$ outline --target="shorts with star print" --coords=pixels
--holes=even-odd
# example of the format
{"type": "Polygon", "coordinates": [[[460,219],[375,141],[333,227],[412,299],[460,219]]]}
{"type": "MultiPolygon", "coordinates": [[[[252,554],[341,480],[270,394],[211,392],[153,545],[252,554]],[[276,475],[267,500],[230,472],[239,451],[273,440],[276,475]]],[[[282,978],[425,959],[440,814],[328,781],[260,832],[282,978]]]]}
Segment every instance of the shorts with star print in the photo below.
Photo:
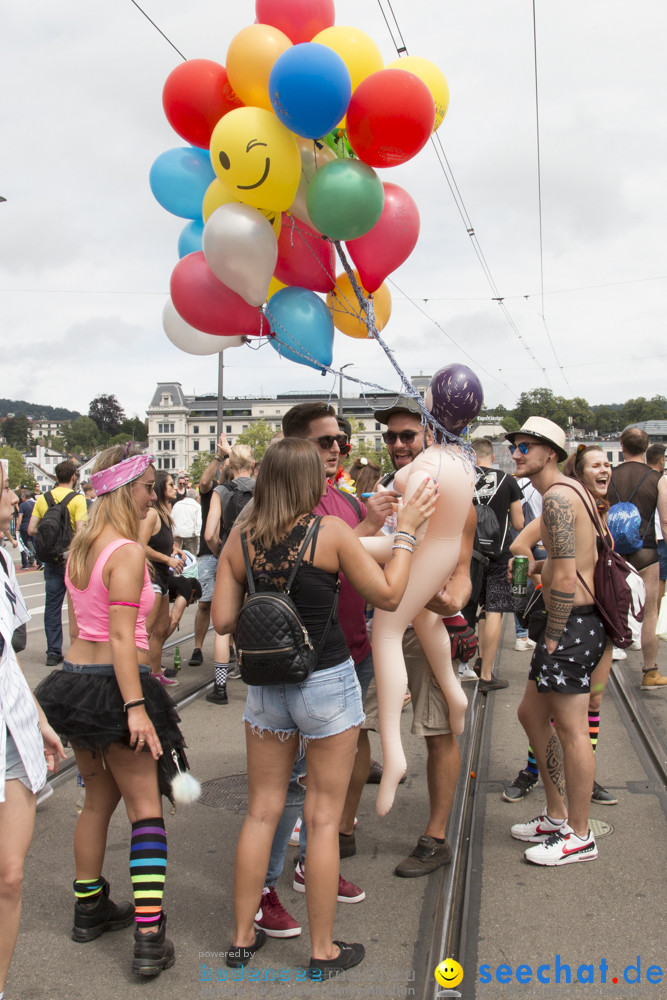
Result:
{"type": "Polygon", "coordinates": [[[567,694],[590,693],[591,674],[601,658],[607,642],[607,638],[601,618],[594,605],[573,607],[556,650],[551,655],[547,652],[544,636],[539,641],[532,655],[529,677],[536,682],[538,692],[547,693],[551,691],[567,694]]]}

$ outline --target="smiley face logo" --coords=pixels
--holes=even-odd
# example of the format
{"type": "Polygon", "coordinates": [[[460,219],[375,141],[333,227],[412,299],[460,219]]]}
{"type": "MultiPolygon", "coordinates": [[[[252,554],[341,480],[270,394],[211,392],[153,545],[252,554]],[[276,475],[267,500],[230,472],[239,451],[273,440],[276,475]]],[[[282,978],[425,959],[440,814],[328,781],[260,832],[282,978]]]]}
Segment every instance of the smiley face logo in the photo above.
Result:
{"type": "Polygon", "coordinates": [[[463,968],[458,962],[450,958],[447,958],[439,963],[434,972],[434,976],[437,982],[442,986],[446,988],[453,988],[459,985],[463,978],[463,968]]]}
{"type": "Polygon", "coordinates": [[[273,113],[257,107],[242,107],[229,112],[221,118],[212,133],[210,148],[211,163],[217,176],[232,197],[256,208],[280,212],[288,209],[294,200],[300,179],[301,159],[296,139],[279,121],[273,113]]]}

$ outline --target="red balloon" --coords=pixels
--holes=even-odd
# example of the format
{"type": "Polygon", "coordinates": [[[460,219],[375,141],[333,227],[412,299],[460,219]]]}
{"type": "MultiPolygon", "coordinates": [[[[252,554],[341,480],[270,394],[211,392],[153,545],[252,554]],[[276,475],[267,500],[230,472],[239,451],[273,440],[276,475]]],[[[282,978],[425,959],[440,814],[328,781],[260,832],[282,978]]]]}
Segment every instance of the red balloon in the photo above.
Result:
{"type": "Polygon", "coordinates": [[[347,137],[358,158],[373,167],[390,167],[406,162],[421,150],[431,135],[435,120],[435,107],[432,95],[424,82],[413,74],[399,69],[383,69],[369,76],[354,90],[347,112],[347,137]]]}
{"type": "Polygon", "coordinates": [[[242,103],[230,86],[225,67],[213,61],[205,59],[193,59],[180,64],[168,76],[163,89],[163,107],[169,123],[180,136],[195,146],[208,149],[213,129],[222,116],[234,108],[243,107],[242,103]]]}
{"type": "Polygon", "coordinates": [[[317,34],[326,28],[333,26],[335,19],[334,0],[256,0],[255,7],[257,22],[270,25],[279,29],[295,44],[310,41],[317,34]]]}
{"type": "Polygon", "coordinates": [[[383,183],[385,195],[383,209],[379,220],[371,230],[362,236],[345,242],[347,249],[367,291],[374,292],[381,286],[386,277],[400,266],[408,257],[416,244],[420,229],[420,219],[417,206],[411,197],[404,189],[393,183],[383,183]]]}
{"type": "Polygon", "coordinates": [[[181,259],[172,272],[170,287],[172,302],[181,318],[200,331],[210,334],[224,336],[259,336],[261,332],[268,333],[267,322],[262,323],[262,313],[258,308],[250,306],[243,298],[218,280],[210,269],[202,252],[194,252],[181,259]]]}
{"type": "Polygon", "coordinates": [[[325,292],[331,291],[335,286],[335,252],[332,242],[295,217],[283,214],[282,226],[278,242],[278,261],[273,275],[285,285],[298,286],[314,291],[325,292]]]}

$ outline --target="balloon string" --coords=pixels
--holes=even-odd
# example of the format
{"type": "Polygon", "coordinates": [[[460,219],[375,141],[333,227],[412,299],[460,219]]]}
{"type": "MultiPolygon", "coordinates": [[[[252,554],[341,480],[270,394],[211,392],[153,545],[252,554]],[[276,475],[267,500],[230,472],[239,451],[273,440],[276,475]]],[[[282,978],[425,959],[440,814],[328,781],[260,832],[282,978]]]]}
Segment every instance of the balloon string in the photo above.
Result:
{"type": "Polygon", "coordinates": [[[362,309],[365,313],[369,336],[375,339],[382,348],[390,363],[400,378],[404,394],[413,400],[421,413],[423,423],[427,423],[444,436],[446,441],[457,444],[461,443],[461,438],[453,434],[440,424],[427,409],[420,393],[409,380],[394,357],[393,353],[380,335],[375,323],[374,310],[372,299],[366,296],[358,282],[340,242],[333,240],[334,245],[362,309]]]}

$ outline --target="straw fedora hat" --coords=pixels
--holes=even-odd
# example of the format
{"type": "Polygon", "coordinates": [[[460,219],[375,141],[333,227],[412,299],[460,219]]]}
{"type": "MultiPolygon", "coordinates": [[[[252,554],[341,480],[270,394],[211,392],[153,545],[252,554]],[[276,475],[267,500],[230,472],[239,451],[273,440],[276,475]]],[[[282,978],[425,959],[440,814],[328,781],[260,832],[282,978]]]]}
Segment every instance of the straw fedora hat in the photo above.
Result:
{"type": "Polygon", "coordinates": [[[513,443],[517,435],[524,435],[534,438],[549,445],[556,451],[559,461],[563,461],[569,456],[565,447],[566,441],[565,433],[559,426],[549,419],[537,416],[533,416],[527,419],[521,428],[517,431],[506,434],[505,439],[513,443]]]}

